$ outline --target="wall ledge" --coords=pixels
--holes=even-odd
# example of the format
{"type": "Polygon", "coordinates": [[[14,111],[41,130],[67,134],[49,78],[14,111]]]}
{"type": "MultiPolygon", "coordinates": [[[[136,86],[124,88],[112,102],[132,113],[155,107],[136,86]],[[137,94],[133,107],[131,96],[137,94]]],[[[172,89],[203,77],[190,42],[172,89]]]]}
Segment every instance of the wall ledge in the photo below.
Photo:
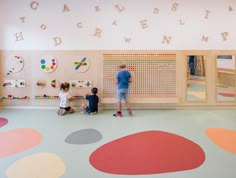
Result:
{"type": "MultiPolygon", "coordinates": [[[[136,97],[138,98],[134,97],[136,98],[131,98],[129,99],[130,103],[137,103],[135,104],[140,103],[141,105],[141,103],[145,104],[146,103],[154,103],[156,104],[161,103],[165,104],[163,103],[179,103],[179,98],[177,97],[159,97],[153,98],[155,97],[151,98],[142,98],[136,97]]],[[[101,103],[105,104],[106,103],[117,103],[117,102],[116,98],[101,98],[101,103]]]]}

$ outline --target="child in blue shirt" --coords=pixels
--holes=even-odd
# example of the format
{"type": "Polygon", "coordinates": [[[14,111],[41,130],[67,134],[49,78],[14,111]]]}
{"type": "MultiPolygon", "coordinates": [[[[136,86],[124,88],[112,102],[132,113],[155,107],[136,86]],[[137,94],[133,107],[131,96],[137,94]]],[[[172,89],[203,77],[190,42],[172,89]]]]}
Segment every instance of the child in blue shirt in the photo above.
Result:
{"type": "Polygon", "coordinates": [[[87,101],[88,99],[89,105],[85,104],[82,105],[83,109],[89,114],[96,114],[98,112],[98,108],[99,98],[97,95],[98,89],[95,87],[94,86],[91,90],[92,95],[91,93],[90,96],[88,93],[85,98],[86,98],[87,101]]]}
{"type": "Polygon", "coordinates": [[[130,72],[126,69],[126,65],[124,64],[122,64],[119,66],[120,70],[116,75],[117,93],[116,97],[117,99],[118,105],[117,112],[112,115],[116,117],[121,117],[123,116],[121,111],[122,107],[122,99],[124,99],[127,109],[128,112],[130,116],[132,115],[132,111],[130,107],[130,104],[128,100],[128,95],[129,83],[133,82],[132,81],[132,78],[130,72]]]}

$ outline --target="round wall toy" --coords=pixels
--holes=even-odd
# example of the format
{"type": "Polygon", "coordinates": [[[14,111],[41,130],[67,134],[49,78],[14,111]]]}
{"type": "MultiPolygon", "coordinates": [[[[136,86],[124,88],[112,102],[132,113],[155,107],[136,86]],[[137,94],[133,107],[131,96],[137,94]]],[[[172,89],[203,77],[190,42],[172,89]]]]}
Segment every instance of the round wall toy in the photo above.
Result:
{"type": "Polygon", "coordinates": [[[45,72],[50,73],[48,72],[52,72],[56,69],[57,65],[57,61],[55,57],[53,56],[45,56],[40,59],[41,69],[45,72]]]}
{"type": "Polygon", "coordinates": [[[51,85],[53,88],[57,88],[60,84],[61,83],[57,80],[55,79],[51,81],[51,85]]]}
{"type": "Polygon", "coordinates": [[[75,71],[76,69],[77,71],[83,73],[81,72],[86,72],[88,70],[90,62],[89,64],[89,62],[88,58],[84,57],[84,58],[79,60],[75,62],[74,63],[75,67],[75,71]]]}
{"type": "Polygon", "coordinates": [[[39,80],[38,82],[37,80],[36,86],[38,86],[40,88],[44,88],[46,85],[46,81],[44,80],[39,80]]]}
{"type": "Polygon", "coordinates": [[[10,56],[12,57],[8,58],[7,63],[7,75],[11,75],[9,74],[19,72],[23,69],[24,65],[24,61],[22,57],[20,56],[10,56]]]}

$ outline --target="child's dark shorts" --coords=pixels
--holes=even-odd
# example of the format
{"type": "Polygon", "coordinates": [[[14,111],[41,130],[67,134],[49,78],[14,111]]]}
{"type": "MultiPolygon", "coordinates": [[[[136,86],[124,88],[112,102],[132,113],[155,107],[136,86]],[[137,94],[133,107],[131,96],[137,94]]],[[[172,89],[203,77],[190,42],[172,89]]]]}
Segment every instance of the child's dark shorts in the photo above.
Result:
{"type": "Polygon", "coordinates": [[[92,111],[89,107],[88,105],[85,110],[86,110],[87,113],[91,114],[92,113],[96,113],[98,111],[92,111]]]}

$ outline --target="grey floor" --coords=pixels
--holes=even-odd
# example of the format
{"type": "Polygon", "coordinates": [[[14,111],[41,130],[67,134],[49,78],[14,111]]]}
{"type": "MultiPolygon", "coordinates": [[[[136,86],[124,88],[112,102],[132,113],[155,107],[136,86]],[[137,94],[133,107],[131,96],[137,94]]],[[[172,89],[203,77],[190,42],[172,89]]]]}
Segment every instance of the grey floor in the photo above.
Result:
{"type": "MultiPolygon", "coordinates": [[[[0,118],[7,119],[8,123],[0,128],[0,149],[6,145],[9,140],[5,139],[7,135],[3,133],[9,133],[17,129],[26,128],[30,128],[36,131],[42,135],[42,140],[34,146],[22,151],[5,156],[0,157],[0,178],[89,178],[95,177],[100,178],[134,177],[147,178],[155,177],[166,178],[236,178],[236,173],[235,169],[236,161],[236,154],[223,149],[212,141],[206,134],[206,129],[213,128],[224,128],[236,132],[236,110],[135,110],[133,117],[129,117],[125,111],[123,118],[116,118],[112,116],[113,110],[106,110],[102,111],[96,115],[86,115],[82,114],[78,111],[74,113],[63,116],[58,116],[55,110],[5,109],[0,109],[0,118]],[[89,157],[96,149],[109,142],[126,136],[132,134],[150,130],[163,131],[178,135],[190,140],[199,145],[204,151],[206,157],[204,163],[194,169],[183,171],[143,175],[122,175],[112,174],[97,170],[89,163],[89,157]],[[31,155],[36,155],[40,153],[49,153],[55,155],[47,159],[58,157],[63,164],[63,166],[56,167],[50,170],[44,167],[42,160],[32,159],[31,155]],[[81,131],[87,131],[85,137],[77,139],[78,143],[71,144],[77,135],[70,135],[76,132],[78,133],[81,131]],[[28,158],[28,163],[24,163],[24,158],[28,158]],[[94,137],[90,137],[89,134],[94,134],[94,137]],[[57,173],[60,167],[62,172],[57,173]],[[32,168],[26,166],[30,163],[32,168]],[[28,171],[33,168],[36,171],[28,171]],[[27,171],[29,173],[26,177],[27,171]]],[[[21,139],[18,142],[9,146],[9,149],[21,144],[21,139]]],[[[29,136],[25,134],[25,139],[29,136]]],[[[235,143],[236,139],[231,141],[235,143]]]]}

